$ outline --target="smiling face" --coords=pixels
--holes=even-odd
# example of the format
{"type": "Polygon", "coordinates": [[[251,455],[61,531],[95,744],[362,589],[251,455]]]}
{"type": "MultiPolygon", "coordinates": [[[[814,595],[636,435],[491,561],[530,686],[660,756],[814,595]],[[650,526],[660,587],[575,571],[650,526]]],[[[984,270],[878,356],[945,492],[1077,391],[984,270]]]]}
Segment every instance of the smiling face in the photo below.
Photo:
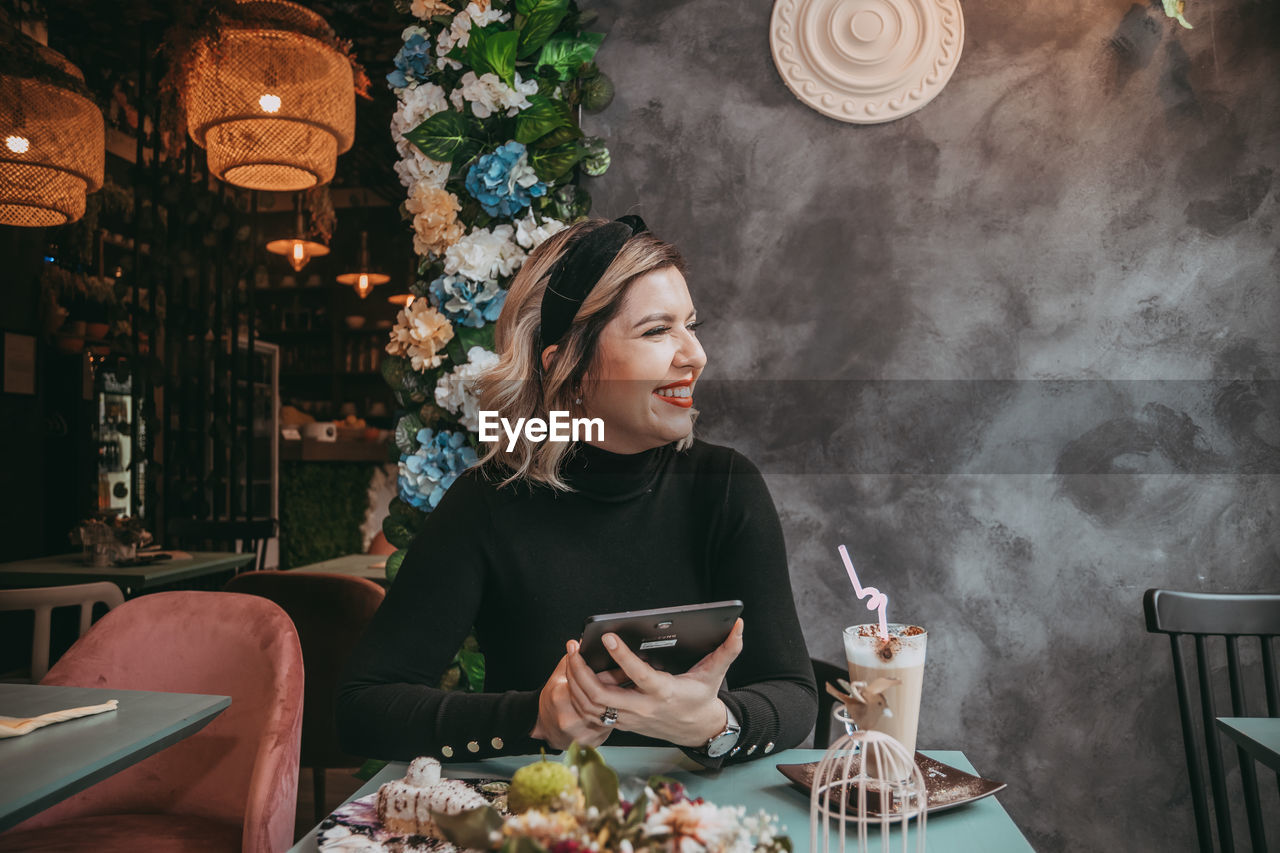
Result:
{"type": "Polygon", "coordinates": [[[672,266],[646,273],[631,283],[619,312],[600,333],[595,361],[585,378],[582,409],[587,417],[600,418],[604,421],[604,441],[595,443],[602,449],[621,454],[637,453],[681,439],[692,431],[693,388],[706,363],[706,355],[697,338],[695,310],[683,275],[672,266]]]}

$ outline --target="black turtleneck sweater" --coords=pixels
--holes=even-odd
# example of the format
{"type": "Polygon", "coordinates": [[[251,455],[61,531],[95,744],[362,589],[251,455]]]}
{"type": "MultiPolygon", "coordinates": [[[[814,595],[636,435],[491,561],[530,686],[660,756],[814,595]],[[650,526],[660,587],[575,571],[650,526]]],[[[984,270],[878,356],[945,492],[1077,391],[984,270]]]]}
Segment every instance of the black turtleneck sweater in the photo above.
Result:
{"type": "MultiPolygon", "coordinates": [[[[354,754],[403,761],[422,754],[455,761],[536,752],[547,744],[529,737],[537,719],[540,691],[564,652],[566,640],[580,638],[585,619],[594,614],[732,599],[743,600],[744,647],[719,694],[742,726],[738,750],[725,760],[737,762],[796,746],[815,725],[816,696],[811,666],[794,607],[781,528],[765,482],[753,464],[734,450],[697,441],[681,453],[672,444],[634,455],[616,455],[589,445],[577,445],[562,474],[576,492],[559,492],[541,485],[497,487],[497,479],[474,467],[459,477],[424,523],[383,603],[352,657],[336,706],[343,748],[354,754]],[[486,658],[485,693],[448,692],[434,687],[472,626],[486,658]]],[[[615,731],[605,745],[658,743],[633,733],[615,731]]],[[[703,765],[721,763],[690,751],[703,765]]]]}

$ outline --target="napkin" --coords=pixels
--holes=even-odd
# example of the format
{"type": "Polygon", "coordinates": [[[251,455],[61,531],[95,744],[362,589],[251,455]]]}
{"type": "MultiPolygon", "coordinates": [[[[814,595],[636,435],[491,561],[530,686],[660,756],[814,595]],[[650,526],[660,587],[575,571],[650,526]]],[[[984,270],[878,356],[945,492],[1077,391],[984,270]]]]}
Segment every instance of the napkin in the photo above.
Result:
{"type": "Polygon", "coordinates": [[[47,725],[72,719],[117,710],[118,700],[113,699],[100,705],[86,706],[51,712],[32,718],[19,718],[0,716],[0,738],[20,736],[47,725]]]}

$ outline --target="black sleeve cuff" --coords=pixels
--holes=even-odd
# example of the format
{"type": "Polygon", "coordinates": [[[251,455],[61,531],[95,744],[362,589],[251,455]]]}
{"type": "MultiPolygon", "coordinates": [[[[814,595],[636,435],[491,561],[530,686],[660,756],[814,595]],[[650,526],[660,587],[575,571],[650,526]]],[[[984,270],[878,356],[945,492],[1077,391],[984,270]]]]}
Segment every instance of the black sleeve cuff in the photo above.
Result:
{"type": "Polygon", "coordinates": [[[474,761],[501,755],[535,754],[547,746],[546,742],[533,738],[530,734],[537,722],[540,691],[511,691],[500,694],[451,693],[441,702],[437,727],[438,742],[431,754],[444,762],[474,761]]]}

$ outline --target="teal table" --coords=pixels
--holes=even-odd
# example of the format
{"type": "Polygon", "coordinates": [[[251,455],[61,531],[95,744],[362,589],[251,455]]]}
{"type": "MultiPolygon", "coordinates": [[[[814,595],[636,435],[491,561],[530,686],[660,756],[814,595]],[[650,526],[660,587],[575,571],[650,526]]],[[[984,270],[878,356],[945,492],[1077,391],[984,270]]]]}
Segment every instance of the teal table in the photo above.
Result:
{"type": "Polygon", "coordinates": [[[1219,717],[1216,721],[1219,730],[1229,737],[1250,755],[1255,760],[1280,773],[1280,718],[1231,718],[1219,717]]]}
{"type": "MultiPolygon", "coordinates": [[[[601,750],[607,762],[624,778],[630,776],[645,778],[653,774],[670,775],[685,784],[692,796],[700,796],[718,805],[744,805],[749,813],[762,809],[778,816],[799,853],[809,850],[809,797],[796,789],[775,769],[777,764],[818,761],[824,753],[820,750],[792,750],[716,771],[707,771],[675,749],[606,747],[601,750]]],[[[927,820],[926,849],[938,853],[1034,853],[1032,848],[994,796],[968,805],[930,815],[927,820]]],[[[535,756],[501,757],[473,763],[445,765],[445,776],[460,778],[483,776],[509,778],[518,768],[539,759],[535,756]]],[[[403,777],[407,766],[403,763],[392,763],[350,797],[356,799],[374,793],[383,782],[403,777]]],[[[926,751],[934,759],[972,773],[976,771],[960,751],[926,751]]],[[[292,847],[290,853],[317,853],[316,828],[292,847]]],[[[872,837],[874,850],[880,850],[878,828],[872,837]]],[[[833,849],[838,850],[838,835],[833,840],[833,849]]],[[[856,850],[856,829],[852,849],[856,850]]],[[[898,839],[895,849],[902,849],[898,839]]]]}
{"type": "Polygon", "coordinates": [[[0,588],[19,588],[63,585],[107,581],[118,585],[126,597],[141,592],[222,572],[231,572],[250,564],[256,557],[251,553],[217,552],[190,552],[190,559],[171,559],[135,567],[95,567],[85,564],[82,553],[65,554],[0,564],[0,588]]]}
{"type": "Polygon", "coordinates": [[[31,717],[58,710],[95,705],[117,698],[118,710],[45,726],[23,736],[0,739],[0,832],[77,792],[197,732],[231,703],[230,697],[221,696],[19,684],[0,684],[0,716],[31,717]]]}
{"type": "Polygon", "coordinates": [[[363,578],[387,586],[385,566],[388,555],[352,554],[289,569],[292,571],[334,574],[363,578]]]}

